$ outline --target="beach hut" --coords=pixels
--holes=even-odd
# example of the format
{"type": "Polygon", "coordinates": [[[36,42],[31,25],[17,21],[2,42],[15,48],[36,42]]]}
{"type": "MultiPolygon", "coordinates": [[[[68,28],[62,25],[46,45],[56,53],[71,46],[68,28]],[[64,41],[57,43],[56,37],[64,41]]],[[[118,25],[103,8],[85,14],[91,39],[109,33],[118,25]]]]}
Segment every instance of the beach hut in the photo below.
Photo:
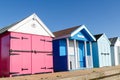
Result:
{"type": "Polygon", "coordinates": [[[0,30],[0,67],[0,77],[6,77],[20,75],[33,74],[42,73],[53,72],[53,65],[52,48],[52,39],[54,36],[51,32],[47,27],[40,19],[36,14],[32,14],[32,15],[16,23],[9,26],[5,27],[0,30]]]}
{"type": "Polygon", "coordinates": [[[96,34],[98,35],[94,35],[96,39],[96,41],[92,42],[92,46],[93,56],[93,61],[94,67],[98,67],[111,66],[111,58],[110,45],[111,44],[109,40],[105,34],[96,34]]]}
{"type": "Polygon", "coordinates": [[[92,54],[92,48],[91,41],[95,41],[95,38],[94,37],[88,30],[84,25],[79,25],[81,26],[77,26],[70,28],[54,32],[55,37],[53,41],[53,59],[54,67],[54,71],[61,71],[74,70],[87,68],[91,68],[93,67],[92,54]]]}
{"type": "Polygon", "coordinates": [[[118,37],[112,37],[114,38],[109,38],[109,39],[111,43],[111,53],[112,57],[111,55],[112,61],[112,66],[120,65],[120,38],[118,37]]]}

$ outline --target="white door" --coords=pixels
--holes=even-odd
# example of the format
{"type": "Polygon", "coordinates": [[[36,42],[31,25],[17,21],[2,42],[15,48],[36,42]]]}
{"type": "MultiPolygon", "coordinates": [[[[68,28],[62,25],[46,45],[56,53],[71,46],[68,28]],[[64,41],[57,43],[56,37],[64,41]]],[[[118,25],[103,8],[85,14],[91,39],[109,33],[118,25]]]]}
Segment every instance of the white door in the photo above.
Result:
{"type": "Polygon", "coordinates": [[[75,41],[71,40],[69,42],[69,62],[70,70],[74,70],[76,65],[75,64],[75,53],[74,46],[74,42],[75,41]]]}

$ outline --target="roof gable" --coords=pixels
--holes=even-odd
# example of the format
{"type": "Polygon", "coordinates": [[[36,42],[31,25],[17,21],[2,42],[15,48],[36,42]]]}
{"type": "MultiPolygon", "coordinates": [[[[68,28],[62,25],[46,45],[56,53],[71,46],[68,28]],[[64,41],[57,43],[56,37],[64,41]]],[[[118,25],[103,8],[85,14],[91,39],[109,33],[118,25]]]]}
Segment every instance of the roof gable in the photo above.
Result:
{"type": "Polygon", "coordinates": [[[98,34],[94,35],[96,39],[97,42],[98,40],[98,42],[102,40],[103,42],[103,39],[106,40],[110,45],[111,43],[108,38],[105,34],[106,33],[101,33],[103,34],[98,34]]]}
{"type": "Polygon", "coordinates": [[[81,26],[77,26],[70,28],[58,31],[52,33],[54,34],[56,38],[59,37],[70,35],[71,33],[72,32],[81,26]]]}
{"type": "Polygon", "coordinates": [[[114,38],[109,38],[110,43],[111,41],[111,46],[114,46],[117,41],[118,37],[112,37],[114,38]]]}
{"type": "Polygon", "coordinates": [[[54,37],[54,35],[52,33],[47,27],[40,19],[36,14],[32,14],[32,15],[17,23],[13,25],[7,27],[3,29],[2,29],[1,28],[1,32],[4,32],[2,30],[6,31],[14,32],[18,32],[32,34],[41,35],[54,37]]]}
{"type": "Polygon", "coordinates": [[[96,42],[103,34],[97,34],[93,36],[96,38],[96,42]]]}
{"type": "Polygon", "coordinates": [[[80,27],[75,30],[71,33],[71,37],[72,37],[79,33],[80,31],[83,35],[82,34],[80,38],[80,35],[78,35],[79,39],[84,36],[86,39],[86,40],[91,41],[95,41],[96,39],[95,38],[84,25],[81,25],[80,27]]]}
{"type": "MultiPolygon", "coordinates": [[[[83,38],[83,36],[87,37],[87,39],[89,38],[90,41],[94,41],[95,40],[94,36],[88,30],[84,25],[81,25],[81,26],[75,26],[76,27],[68,28],[69,29],[61,30],[61,31],[54,32],[54,34],[56,38],[54,39],[67,38],[68,37],[72,38],[72,39],[79,39],[79,40],[83,40],[82,38],[83,38]]],[[[85,39],[84,40],[85,40],[85,39]]]]}

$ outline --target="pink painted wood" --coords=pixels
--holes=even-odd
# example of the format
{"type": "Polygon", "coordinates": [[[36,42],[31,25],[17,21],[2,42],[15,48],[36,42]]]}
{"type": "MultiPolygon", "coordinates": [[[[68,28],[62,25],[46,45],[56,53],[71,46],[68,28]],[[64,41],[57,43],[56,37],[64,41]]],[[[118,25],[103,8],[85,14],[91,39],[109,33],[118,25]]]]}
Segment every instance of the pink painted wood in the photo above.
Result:
{"type": "Polygon", "coordinates": [[[1,58],[1,63],[0,64],[1,68],[2,68],[0,73],[3,74],[0,76],[4,77],[2,76],[7,77],[9,77],[9,35],[5,35],[5,36],[1,38],[1,53],[0,53],[2,57],[1,58]]]}
{"type": "Polygon", "coordinates": [[[32,74],[38,73],[42,73],[45,72],[45,68],[44,70],[45,64],[45,57],[44,59],[45,55],[45,54],[40,51],[44,51],[44,41],[45,41],[43,36],[39,36],[33,35],[32,38],[32,51],[33,49],[34,53],[32,53],[32,74]],[[35,53],[35,51],[36,51],[36,52],[35,53]]]}
{"type": "MultiPolygon", "coordinates": [[[[10,73],[12,73],[15,74],[13,73],[21,74],[21,66],[22,62],[21,61],[21,57],[20,52],[10,52],[11,56],[10,54],[10,73]],[[19,63],[19,64],[18,65],[18,63],[19,63]]],[[[21,48],[21,34],[13,33],[11,33],[10,38],[10,49],[13,50],[20,50],[21,48]]]]}
{"type": "Polygon", "coordinates": [[[32,56],[31,49],[31,35],[23,34],[21,36],[21,49],[20,50],[24,52],[21,52],[21,57],[22,63],[21,70],[21,74],[31,74],[31,57],[32,59],[31,54],[32,56]]]}
{"type": "Polygon", "coordinates": [[[45,51],[52,51],[52,38],[47,36],[45,38],[45,51]]]}
{"type": "Polygon", "coordinates": [[[7,77],[9,76],[25,74],[31,74],[40,73],[49,72],[53,72],[53,67],[52,50],[52,38],[47,36],[40,36],[36,35],[26,34],[12,32],[10,33],[6,34],[8,35],[3,35],[3,37],[1,39],[1,62],[2,66],[1,67],[1,71],[0,76],[7,76],[7,77]]]}
{"type": "Polygon", "coordinates": [[[45,59],[46,71],[47,72],[53,72],[53,62],[52,49],[52,38],[47,36],[46,38],[45,36],[45,51],[49,53],[46,53],[45,59]]]}

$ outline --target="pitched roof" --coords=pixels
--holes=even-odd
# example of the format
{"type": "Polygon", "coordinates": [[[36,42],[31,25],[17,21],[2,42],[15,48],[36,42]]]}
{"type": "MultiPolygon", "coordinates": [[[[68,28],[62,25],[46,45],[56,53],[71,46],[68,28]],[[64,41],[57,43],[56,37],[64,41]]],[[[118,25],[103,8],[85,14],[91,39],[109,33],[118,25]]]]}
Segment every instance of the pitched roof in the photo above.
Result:
{"type": "Polygon", "coordinates": [[[113,38],[109,38],[110,43],[111,41],[111,46],[114,46],[118,38],[119,37],[115,37],[113,38]]]}
{"type": "Polygon", "coordinates": [[[77,26],[70,28],[58,31],[52,33],[55,35],[55,37],[59,37],[71,34],[73,31],[80,27],[81,26],[77,26]]]}
{"type": "Polygon", "coordinates": [[[20,22],[16,22],[16,23],[10,25],[2,28],[1,30],[0,28],[0,34],[4,33],[5,32],[12,27],[18,23],[20,22]]]}
{"type": "Polygon", "coordinates": [[[20,21],[8,26],[1,29],[0,30],[0,34],[1,34],[7,31],[19,32],[23,33],[34,34],[48,36],[54,37],[53,33],[48,29],[46,25],[42,22],[38,16],[34,13],[35,14],[31,14],[33,15],[26,17],[28,18],[25,18],[20,21]],[[34,24],[38,26],[37,27],[33,27],[34,24]],[[25,25],[27,26],[29,27],[25,27],[25,25]],[[34,22],[31,22],[32,21],[34,22]]]}
{"type": "Polygon", "coordinates": [[[93,36],[97,39],[95,40],[97,40],[104,34],[102,33],[103,34],[97,34],[93,36]]]}

